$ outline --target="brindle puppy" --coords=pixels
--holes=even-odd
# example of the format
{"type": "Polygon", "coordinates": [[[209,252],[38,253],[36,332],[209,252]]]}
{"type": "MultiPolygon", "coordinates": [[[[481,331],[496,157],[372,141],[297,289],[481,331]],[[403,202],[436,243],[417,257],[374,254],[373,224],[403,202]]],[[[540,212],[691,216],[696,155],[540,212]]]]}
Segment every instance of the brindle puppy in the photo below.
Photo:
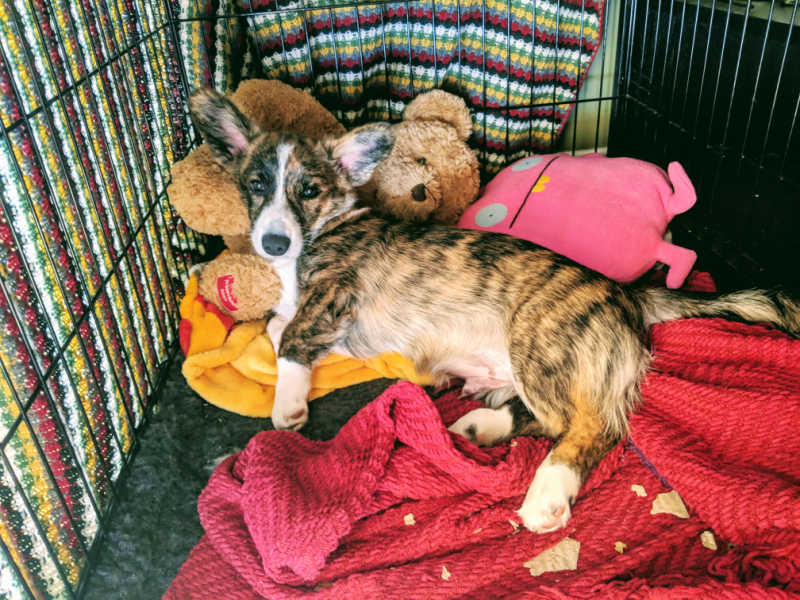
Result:
{"type": "Polygon", "coordinates": [[[747,291],[705,296],[623,286],[534,244],[498,234],[391,221],[376,216],[366,209],[355,209],[354,186],[363,185],[394,144],[387,124],[364,126],[338,139],[318,140],[256,130],[224,97],[202,90],[191,99],[192,117],[220,163],[236,176],[252,217],[252,243],[258,253],[271,260],[282,279],[283,295],[267,330],[278,350],[278,376],[273,421],[277,428],[299,429],[306,421],[311,364],[332,351],[363,358],[394,350],[412,359],[419,369],[444,377],[463,377],[468,392],[484,394],[492,408],[471,411],[450,428],[488,445],[517,433],[535,433],[555,439],[555,445],[535,474],[519,513],[527,529],[544,533],[564,526],[582,481],[609,449],[627,432],[627,416],[639,398],[639,384],[651,360],[644,338],[651,323],[689,316],[714,315],[753,321],[770,321],[797,335],[800,330],[800,305],[782,292],[747,291]],[[529,415],[505,402],[518,395],[529,415]]]}

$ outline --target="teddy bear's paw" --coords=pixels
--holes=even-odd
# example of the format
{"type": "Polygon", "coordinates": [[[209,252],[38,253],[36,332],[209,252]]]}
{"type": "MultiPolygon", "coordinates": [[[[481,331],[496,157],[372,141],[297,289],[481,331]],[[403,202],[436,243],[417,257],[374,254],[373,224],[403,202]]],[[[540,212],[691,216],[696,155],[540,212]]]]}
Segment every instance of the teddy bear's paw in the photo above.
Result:
{"type": "Polygon", "coordinates": [[[459,434],[480,446],[492,446],[509,438],[513,430],[513,417],[509,406],[503,406],[499,409],[479,408],[471,411],[460,418],[447,429],[450,431],[459,434]]]}
{"type": "Polygon", "coordinates": [[[581,481],[575,470],[564,464],[553,463],[549,456],[538,468],[521,507],[517,512],[526,528],[537,533],[546,533],[565,527],[571,516],[570,507],[579,490],[581,481]]]}

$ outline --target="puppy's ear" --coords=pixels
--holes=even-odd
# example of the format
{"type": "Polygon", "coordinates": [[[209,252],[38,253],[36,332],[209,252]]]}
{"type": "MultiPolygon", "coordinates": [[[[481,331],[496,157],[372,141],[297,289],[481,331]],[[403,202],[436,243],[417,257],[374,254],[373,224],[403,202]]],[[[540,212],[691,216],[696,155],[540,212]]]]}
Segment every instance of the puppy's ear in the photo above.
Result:
{"type": "Polygon", "coordinates": [[[233,171],[238,163],[245,153],[249,144],[260,132],[228,99],[212,89],[201,89],[191,96],[189,104],[192,120],[208,145],[216,161],[229,171],[233,171]]]}
{"type": "Polygon", "coordinates": [[[386,123],[372,123],[355,129],[337,138],[330,138],[323,141],[325,147],[339,172],[345,176],[352,185],[360,186],[368,182],[378,164],[388,157],[394,145],[395,138],[390,124],[386,123]]]}

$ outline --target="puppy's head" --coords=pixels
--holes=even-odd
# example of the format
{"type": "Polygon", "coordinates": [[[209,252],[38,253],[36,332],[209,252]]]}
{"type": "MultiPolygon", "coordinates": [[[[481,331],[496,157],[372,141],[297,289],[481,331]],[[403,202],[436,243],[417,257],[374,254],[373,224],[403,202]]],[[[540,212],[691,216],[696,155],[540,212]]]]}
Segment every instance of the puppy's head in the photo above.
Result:
{"type": "Polygon", "coordinates": [[[217,161],[236,178],[251,219],[251,240],[256,252],[268,259],[296,259],[302,252],[305,244],[311,241],[326,223],[353,207],[356,201],[355,188],[367,182],[376,167],[391,151],[394,141],[390,126],[383,122],[360,127],[337,138],[318,140],[287,133],[262,132],[236,109],[227,99],[212,90],[200,90],[191,97],[190,108],[193,120],[217,161]]]}

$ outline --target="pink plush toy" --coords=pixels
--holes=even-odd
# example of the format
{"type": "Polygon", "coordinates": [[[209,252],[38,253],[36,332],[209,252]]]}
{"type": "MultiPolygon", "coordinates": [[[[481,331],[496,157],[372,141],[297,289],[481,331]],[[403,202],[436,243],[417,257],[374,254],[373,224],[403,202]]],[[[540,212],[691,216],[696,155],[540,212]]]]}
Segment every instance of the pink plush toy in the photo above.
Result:
{"type": "Polygon", "coordinates": [[[518,161],[503,170],[487,185],[481,198],[466,210],[459,222],[460,227],[505,233],[537,243],[621,282],[629,282],[638,278],[660,261],[669,266],[666,282],[668,288],[680,288],[696,260],[696,252],[669,243],[662,238],[672,217],[689,209],[696,201],[694,187],[679,163],[669,163],[668,174],[653,164],[630,158],[609,158],[598,153],[577,157],[561,154],[532,156],[518,161]]]}

